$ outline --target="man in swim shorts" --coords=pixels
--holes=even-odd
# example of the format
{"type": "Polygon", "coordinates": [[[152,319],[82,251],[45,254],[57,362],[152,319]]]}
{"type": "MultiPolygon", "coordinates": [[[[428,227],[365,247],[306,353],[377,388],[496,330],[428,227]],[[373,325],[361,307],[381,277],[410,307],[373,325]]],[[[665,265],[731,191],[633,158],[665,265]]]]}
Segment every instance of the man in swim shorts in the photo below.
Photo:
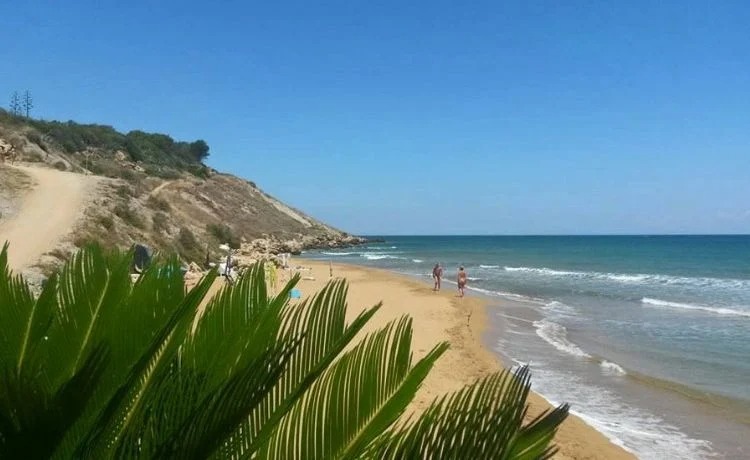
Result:
{"type": "Polygon", "coordinates": [[[434,287],[433,291],[439,291],[441,286],[441,280],[443,272],[443,270],[439,263],[436,263],[433,269],[432,275],[435,281],[434,287]]]}

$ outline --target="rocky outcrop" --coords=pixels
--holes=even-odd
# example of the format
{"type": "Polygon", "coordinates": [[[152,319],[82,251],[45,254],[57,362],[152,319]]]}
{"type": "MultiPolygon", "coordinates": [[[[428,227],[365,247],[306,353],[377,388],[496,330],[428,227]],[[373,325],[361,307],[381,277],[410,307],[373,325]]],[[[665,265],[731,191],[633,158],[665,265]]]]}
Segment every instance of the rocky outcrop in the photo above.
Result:
{"type": "Polygon", "coordinates": [[[260,254],[275,255],[287,253],[294,255],[299,255],[304,250],[310,249],[339,248],[349,247],[364,244],[370,241],[364,238],[345,234],[332,233],[327,235],[300,235],[296,238],[290,239],[281,239],[275,236],[266,236],[247,242],[242,243],[240,253],[245,255],[254,254],[260,254]]]}
{"type": "Polygon", "coordinates": [[[285,240],[274,236],[266,236],[247,242],[243,242],[235,255],[236,264],[240,267],[247,266],[259,261],[271,262],[281,267],[285,262],[283,254],[299,255],[304,249],[341,248],[364,244],[371,241],[364,238],[341,233],[329,233],[331,234],[314,236],[308,235],[301,235],[297,238],[285,240]]]}

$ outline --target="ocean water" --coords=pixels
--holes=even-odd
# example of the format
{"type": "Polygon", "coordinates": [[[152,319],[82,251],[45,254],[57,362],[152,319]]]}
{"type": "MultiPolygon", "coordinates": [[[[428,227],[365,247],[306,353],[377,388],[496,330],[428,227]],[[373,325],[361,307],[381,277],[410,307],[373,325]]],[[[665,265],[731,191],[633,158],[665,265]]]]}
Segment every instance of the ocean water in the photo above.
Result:
{"type": "Polygon", "coordinates": [[[445,267],[445,289],[455,289],[455,270],[462,264],[468,272],[470,289],[488,298],[492,326],[487,343],[509,363],[531,363],[534,389],[553,403],[570,402],[575,412],[615,442],[643,458],[750,458],[750,236],[496,236],[412,237],[382,237],[385,242],[349,249],[306,253],[307,257],[383,268],[429,281],[432,267],[438,261],[445,267]]]}

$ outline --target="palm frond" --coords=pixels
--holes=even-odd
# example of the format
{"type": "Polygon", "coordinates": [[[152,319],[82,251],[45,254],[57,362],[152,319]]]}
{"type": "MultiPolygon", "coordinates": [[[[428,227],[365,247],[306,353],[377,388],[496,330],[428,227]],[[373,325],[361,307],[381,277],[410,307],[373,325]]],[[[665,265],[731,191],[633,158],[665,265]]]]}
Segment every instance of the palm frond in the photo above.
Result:
{"type": "Polygon", "coordinates": [[[258,452],[257,458],[313,459],[350,458],[357,456],[401,415],[438,357],[447,349],[447,344],[440,344],[412,368],[411,363],[411,319],[403,318],[368,336],[351,350],[344,354],[316,381],[281,421],[269,439],[258,452]]]}
{"type": "Polygon", "coordinates": [[[48,458],[55,452],[66,433],[76,422],[88,404],[108,363],[107,350],[105,346],[99,346],[90,353],[76,374],[53,394],[40,381],[37,375],[25,370],[8,369],[2,376],[0,386],[0,458],[48,458]]]}
{"type": "Polygon", "coordinates": [[[48,335],[47,350],[50,361],[45,371],[53,385],[58,386],[73,375],[90,351],[100,343],[117,323],[117,313],[121,312],[120,306],[130,293],[129,262],[127,256],[119,253],[112,254],[109,261],[100,248],[92,246],[75,254],[62,269],[58,282],[57,291],[58,304],[56,324],[51,327],[48,335]]]}
{"type": "Polygon", "coordinates": [[[8,264],[8,244],[5,243],[0,254],[0,298],[5,303],[0,310],[0,364],[5,367],[13,366],[19,374],[25,362],[31,354],[28,349],[37,345],[42,341],[51,323],[53,312],[48,298],[44,297],[41,302],[35,300],[27,284],[20,275],[14,275],[10,270],[8,264]]]}
{"type": "Polygon", "coordinates": [[[180,347],[187,338],[199,306],[216,277],[216,271],[211,271],[184,298],[162,326],[156,330],[150,343],[129,371],[104,409],[100,411],[96,422],[85,437],[80,442],[75,449],[75,457],[103,458],[109,456],[129,430],[138,431],[138,422],[143,419],[148,403],[153,396],[154,389],[162,379],[168,378],[172,363],[180,347]]]}
{"type": "MultiPolygon", "coordinates": [[[[330,365],[378,310],[379,304],[362,312],[350,325],[346,325],[346,302],[348,287],[344,280],[331,281],[316,295],[296,305],[288,305],[283,314],[284,321],[279,340],[290,341],[299,339],[300,343],[290,358],[286,371],[281,377],[278,383],[259,406],[246,420],[228,442],[225,453],[241,454],[245,458],[250,457],[268,438],[282,417],[292,408],[294,404],[330,365]]],[[[289,283],[282,291],[275,301],[285,300],[293,284],[289,283]]]]}
{"type": "Polygon", "coordinates": [[[521,367],[514,373],[506,371],[489,376],[433,403],[416,421],[386,434],[378,442],[374,443],[369,455],[374,458],[389,459],[416,458],[433,459],[496,458],[511,459],[547,459],[556,451],[549,446],[557,428],[567,416],[568,406],[564,405],[541,414],[524,427],[523,422],[527,409],[526,402],[530,388],[530,374],[527,367],[521,367]]]}
{"type": "Polygon", "coordinates": [[[154,457],[159,458],[206,459],[222,445],[223,441],[235,430],[238,425],[266,396],[285,369],[287,359],[297,344],[287,342],[265,352],[245,368],[240,370],[223,384],[203,398],[170,436],[161,436],[163,442],[154,457]]]}
{"type": "Polygon", "coordinates": [[[222,383],[238,369],[246,367],[247,363],[252,362],[272,344],[276,341],[282,324],[281,315],[283,303],[270,303],[265,286],[265,272],[263,266],[261,263],[254,265],[231,286],[227,285],[208,303],[193,332],[186,341],[181,359],[186,363],[206,372],[209,380],[208,385],[214,386],[222,383]],[[217,349],[222,351],[223,359],[217,359],[216,355],[217,349]]]}
{"type": "Polygon", "coordinates": [[[126,458],[133,455],[183,458],[204,456],[216,450],[268,393],[286,369],[286,363],[299,341],[295,338],[278,340],[281,323],[281,313],[286,302],[267,297],[267,292],[252,286],[264,282],[262,265],[255,265],[234,284],[226,287],[212,299],[181,347],[178,357],[172,362],[169,375],[161,379],[148,395],[148,411],[139,413],[137,418],[123,434],[120,451],[126,458]],[[175,391],[190,394],[189,398],[175,398],[175,391]],[[148,436],[157,423],[160,436],[148,436]],[[152,441],[139,442],[146,437],[162,443],[157,445],[152,441]]]}

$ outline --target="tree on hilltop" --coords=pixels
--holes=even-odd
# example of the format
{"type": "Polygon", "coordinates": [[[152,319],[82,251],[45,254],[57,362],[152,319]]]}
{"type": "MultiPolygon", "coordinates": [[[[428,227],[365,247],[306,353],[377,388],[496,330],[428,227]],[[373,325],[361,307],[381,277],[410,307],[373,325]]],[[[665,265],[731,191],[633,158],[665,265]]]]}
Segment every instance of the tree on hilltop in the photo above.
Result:
{"type": "Polygon", "coordinates": [[[23,99],[22,106],[25,113],[26,118],[29,118],[30,112],[30,110],[34,107],[33,104],[33,100],[31,96],[30,90],[26,90],[24,94],[23,99]]]}
{"type": "Polygon", "coordinates": [[[197,162],[203,162],[209,155],[209,147],[205,141],[199,139],[194,142],[190,144],[190,152],[197,162]]]}
{"type": "Polygon", "coordinates": [[[13,115],[17,116],[21,114],[21,100],[19,95],[17,91],[14,91],[11,97],[10,104],[10,113],[13,115]]]}

